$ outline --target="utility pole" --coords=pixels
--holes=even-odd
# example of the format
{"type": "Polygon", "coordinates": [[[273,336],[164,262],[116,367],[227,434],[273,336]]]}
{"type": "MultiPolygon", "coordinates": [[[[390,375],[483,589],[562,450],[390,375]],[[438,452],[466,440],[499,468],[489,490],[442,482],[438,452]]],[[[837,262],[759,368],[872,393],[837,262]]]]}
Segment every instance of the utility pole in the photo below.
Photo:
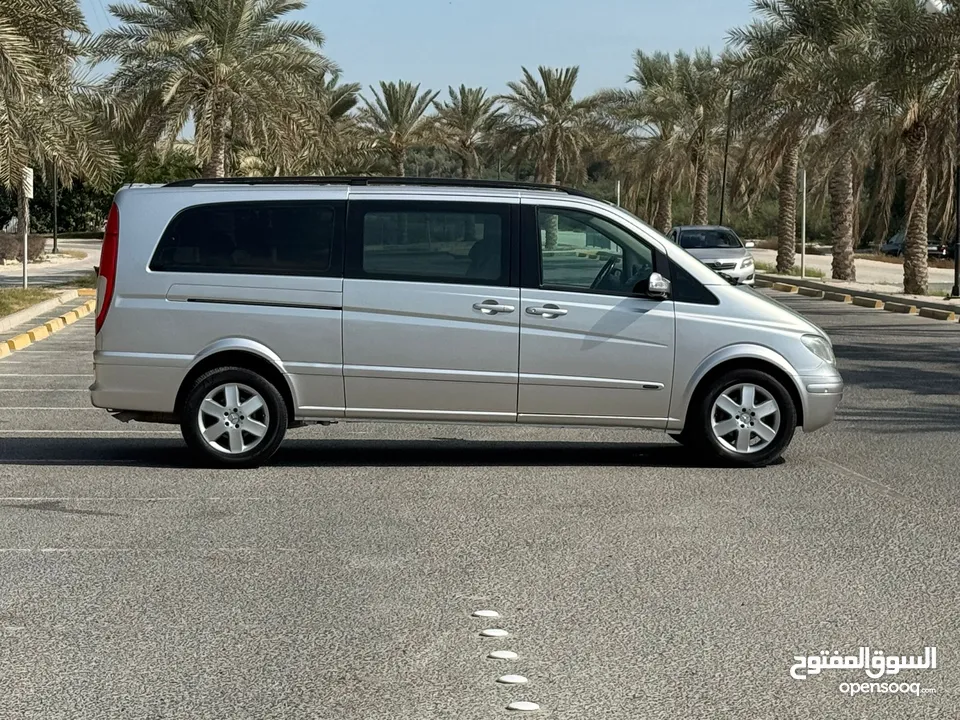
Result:
{"type": "Polygon", "coordinates": [[[805,259],[806,237],[806,224],[807,202],[807,173],[805,167],[802,172],[802,180],[801,184],[802,190],[801,237],[801,266],[800,270],[801,278],[805,278],[805,259]]]}
{"type": "Polygon", "coordinates": [[[57,254],[58,250],[58,178],[57,159],[54,155],[53,172],[53,254],[57,254]]]}
{"type": "Polygon", "coordinates": [[[28,243],[30,218],[29,213],[29,202],[33,197],[33,169],[28,167],[23,169],[20,199],[20,210],[18,220],[18,229],[22,238],[22,285],[24,289],[28,288],[28,243]]]}

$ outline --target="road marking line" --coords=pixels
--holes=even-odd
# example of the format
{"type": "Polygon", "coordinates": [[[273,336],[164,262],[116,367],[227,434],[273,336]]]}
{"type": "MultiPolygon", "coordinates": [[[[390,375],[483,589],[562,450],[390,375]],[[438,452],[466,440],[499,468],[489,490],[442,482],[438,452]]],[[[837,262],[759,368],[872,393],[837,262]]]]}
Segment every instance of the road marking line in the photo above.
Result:
{"type": "Polygon", "coordinates": [[[839,464],[823,458],[815,458],[820,462],[828,466],[841,473],[857,479],[870,486],[882,494],[895,499],[908,502],[912,504],[918,504],[918,500],[880,482],[839,464]]]}
{"type": "Polygon", "coordinates": [[[0,405],[0,411],[35,411],[39,410],[62,411],[101,411],[101,408],[91,407],[65,407],[43,406],[6,406],[0,405]]]}
{"type": "Polygon", "coordinates": [[[24,392],[28,391],[31,392],[89,392],[89,388],[78,388],[56,389],[43,388],[37,389],[7,388],[0,388],[0,392],[24,392]]]}
{"type": "Polygon", "coordinates": [[[46,374],[34,373],[30,373],[28,376],[20,373],[0,373],[0,377],[16,377],[21,378],[25,377],[29,378],[34,377],[94,377],[94,374],[77,374],[55,373],[46,374]]]}

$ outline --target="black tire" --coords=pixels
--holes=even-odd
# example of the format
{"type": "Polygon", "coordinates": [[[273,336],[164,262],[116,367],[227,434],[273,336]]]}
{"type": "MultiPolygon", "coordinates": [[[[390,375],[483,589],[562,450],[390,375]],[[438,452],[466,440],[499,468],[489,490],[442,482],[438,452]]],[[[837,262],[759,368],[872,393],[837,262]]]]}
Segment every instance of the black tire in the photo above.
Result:
{"type": "MultiPolygon", "coordinates": [[[[695,396],[688,413],[686,426],[682,434],[681,443],[707,453],[727,464],[748,467],[762,467],[779,460],[793,439],[797,425],[797,411],[791,395],[777,379],[761,370],[730,370],[714,379],[695,396]],[[780,422],[773,440],[764,449],[746,453],[742,453],[728,447],[715,435],[711,415],[715,403],[724,392],[740,384],[752,384],[777,403],[780,413],[780,422]]],[[[759,442],[760,438],[751,436],[751,442],[759,442]]]]}
{"type": "MultiPolygon", "coordinates": [[[[272,457],[283,441],[288,425],[288,412],[286,403],[276,387],[257,373],[242,367],[224,367],[209,371],[197,378],[188,392],[181,411],[181,432],[188,446],[205,464],[218,467],[251,468],[260,466],[272,457]],[[255,445],[249,450],[232,453],[215,449],[203,436],[204,427],[209,428],[219,422],[202,425],[200,409],[205,398],[214,390],[232,384],[246,387],[256,392],[262,401],[263,410],[258,410],[248,419],[241,415],[238,425],[229,427],[243,427],[243,423],[255,422],[266,426],[266,430],[255,445]]],[[[245,441],[255,442],[255,437],[243,430],[245,441]]],[[[231,416],[225,420],[224,424],[237,419],[231,416]]],[[[229,443],[229,438],[218,440],[222,444],[229,443]]]]}

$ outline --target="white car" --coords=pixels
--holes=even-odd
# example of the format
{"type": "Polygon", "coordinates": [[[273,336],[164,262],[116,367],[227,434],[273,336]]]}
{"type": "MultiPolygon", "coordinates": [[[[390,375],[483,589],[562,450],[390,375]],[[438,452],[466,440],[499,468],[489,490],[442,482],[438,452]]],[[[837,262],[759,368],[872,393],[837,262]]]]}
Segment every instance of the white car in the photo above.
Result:
{"type": "Polygon", "coordinates": [[[755,285],[755,261],[749,249],[755,247],[753,242],[743,242],[731,228],[719,226],[680,226],[673,229],[670,234],[670,239],[713,270],[736,284],[755,285]]]}

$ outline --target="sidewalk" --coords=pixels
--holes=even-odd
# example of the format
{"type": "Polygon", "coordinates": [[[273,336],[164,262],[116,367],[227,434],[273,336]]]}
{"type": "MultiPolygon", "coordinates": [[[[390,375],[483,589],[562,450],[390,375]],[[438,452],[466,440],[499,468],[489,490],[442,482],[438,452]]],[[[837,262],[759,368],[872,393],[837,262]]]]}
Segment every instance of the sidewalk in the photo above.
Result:
{"type": "MultiPolygon", "coordinates": [[[[855,262],[857,283],[846,283],[830,279],[832,259],[831,255],[806,255],[806,267],[821,270],[824,274],[823,282],[846,287],[851,291],[880,292],[890,294],[902,294],[903,272],[902,265],[873,260],[857,255],[855,262]]],[[[943,295],[951,290],[953,282],[953,269],[930,267],[928,271],[930,293],[940,293],[932,297],[941,302],[945,302],[943,295]]],[[[752,253],[758,262],[776,265],[776,250],[753,249],[752,253]]],[[[794,263],[797,268],[800,264],[799,252],[794,263]]]]}
{"type": "MultiPolygon", "coordinates": [[[[30,263],[27,268],[29,286],[43,286],[60,285],[89,274],[100,261],[101,240],[61,238],[58,243],[58,250],[75,250],[87,255],[83,260],[59,259],[55,262],[30,263]]],[[[19,286],[22,281],[22,264],[0,266],[0,287],[19,286]]],[[[52,239],[47,244],[47,253],[52,249],[52,239]]]]}

